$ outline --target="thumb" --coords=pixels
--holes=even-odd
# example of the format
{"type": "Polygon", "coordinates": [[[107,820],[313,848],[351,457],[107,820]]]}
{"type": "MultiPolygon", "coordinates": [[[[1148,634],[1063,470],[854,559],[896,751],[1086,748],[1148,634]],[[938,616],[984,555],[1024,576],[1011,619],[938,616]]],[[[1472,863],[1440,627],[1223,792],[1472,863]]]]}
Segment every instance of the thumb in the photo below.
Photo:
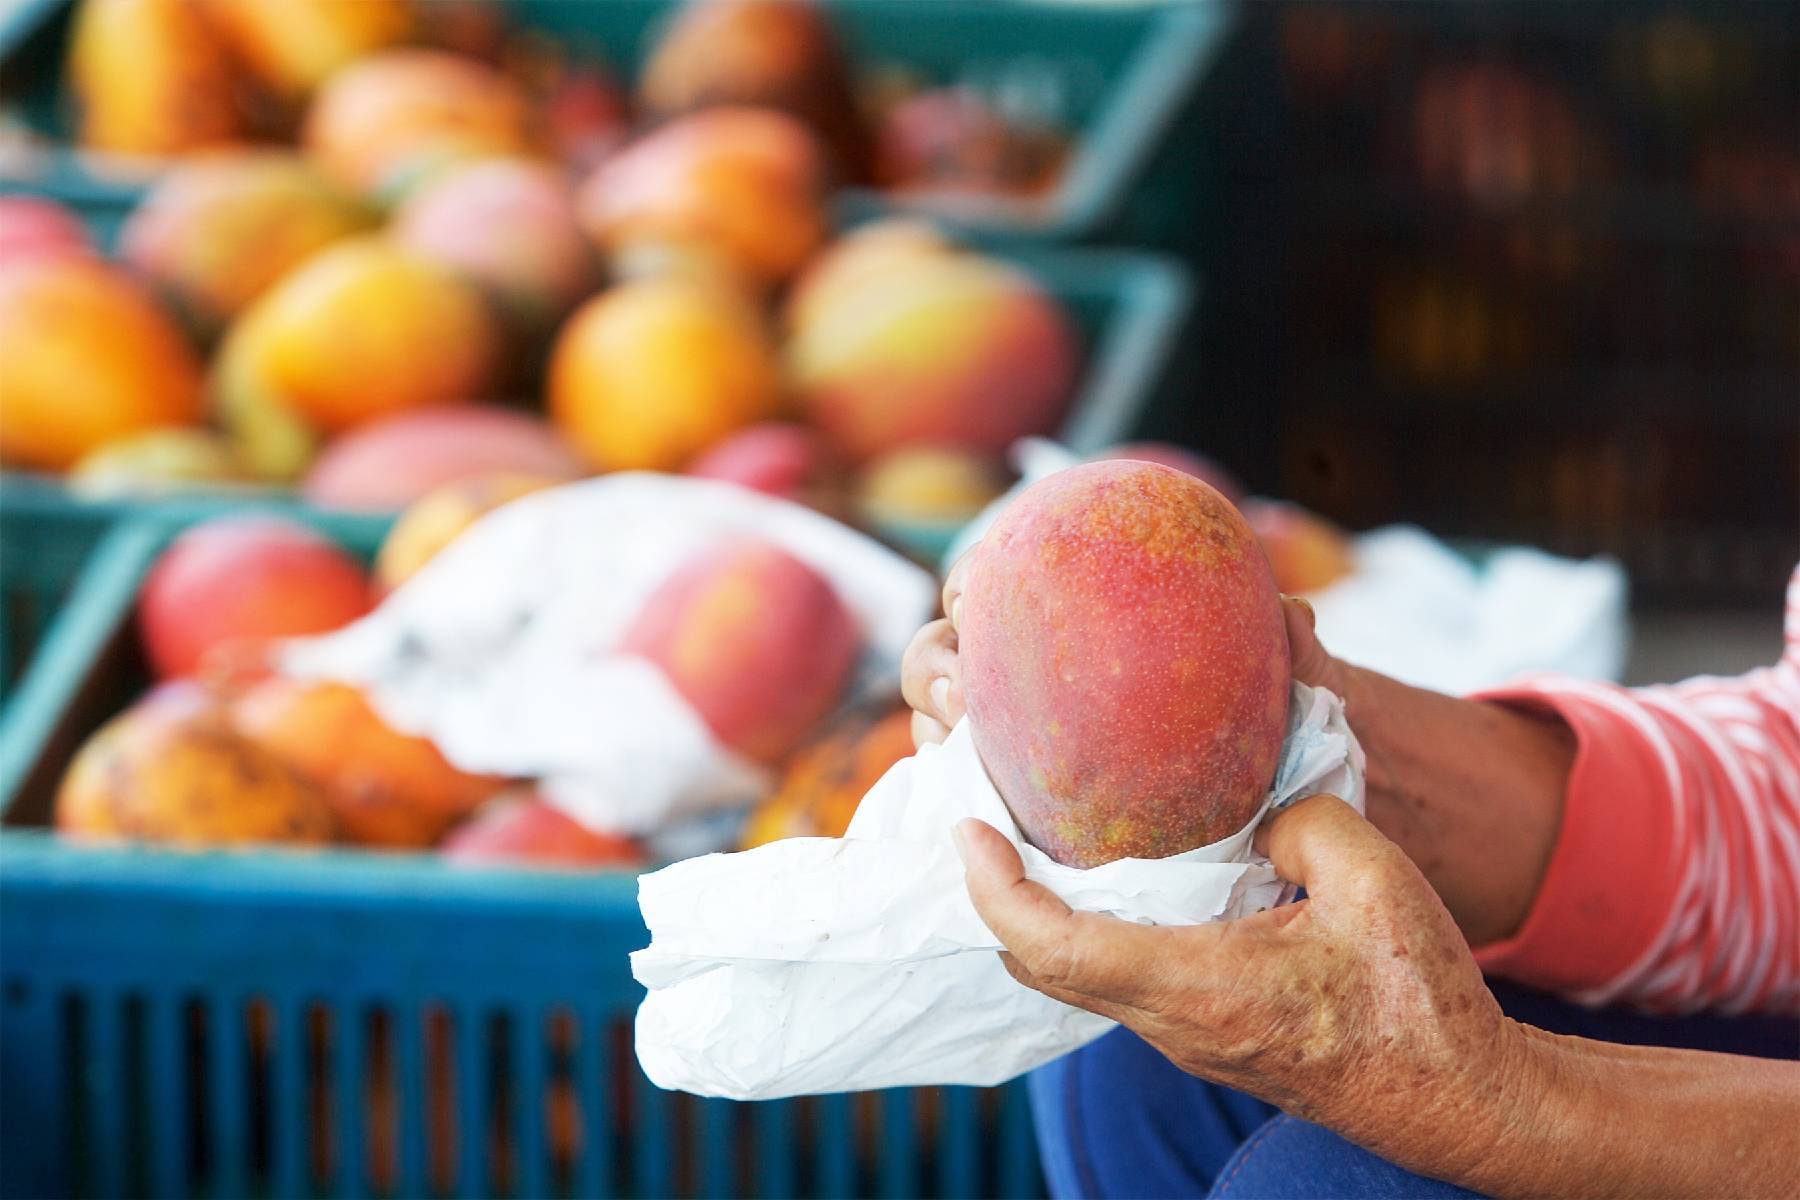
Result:
{"type": "Polygon", "coordinates": [[[1113,1003],[1129,1004],[1143,995],[1147,976],[1168,953],[1167,932],[1091,912],[1074,911],[1049,888],[1027,878],[1017,849],[993,827],[969,817],[957,823],[952,832],[965,866],[967,889],[977,911],[995,937],[1007,948],[1035,985],[1070,1003],[1069,992],[1113,1003]]]}
{"type": "Polygon", "coordinates": [[[1267,855],[1278,874],[1289,882],[1302,886],[1313,896],[1329,896],[1372,880],[1382,862],[1397,849],[1377,829],[1340,798],[1322,793],[1305,798],[1275,814],[1257,830],[1255,848],[1267,855]]]}

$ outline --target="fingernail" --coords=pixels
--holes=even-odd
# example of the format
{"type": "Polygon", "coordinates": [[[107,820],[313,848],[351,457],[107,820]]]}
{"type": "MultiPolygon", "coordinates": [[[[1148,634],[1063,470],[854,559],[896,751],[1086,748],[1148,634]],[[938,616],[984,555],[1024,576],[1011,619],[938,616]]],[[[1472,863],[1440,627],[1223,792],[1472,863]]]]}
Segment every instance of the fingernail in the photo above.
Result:
{"type": "Polygon", "coordinates": [[[950,828],[950,837],[959,857],[966,863],[967,856],[966,849],[966,841],[963,828],[964,822],[969,818],[964,818],[952,824],[950,828]]]}
{"type": "Polygon", "coordinates": [[[961,596],[959,595],[952,600],[951,609],[949,616],[953,625],[960,629],[960,611],[962,600],[961,596]]]}
{"type": "Polygon", "coordinates": [[[1293,603],[1301,607],[1306,613],[1309,625],[1316,626],[1316,612],[1310,601],[1302,597],[1286,597],[1293,603]]]}
{"type": "Polygon", "coordinates": [[[929,695],[936,713],[943,722],[948,723],[948,711],[950,682],[947,676],[938,676],[931,684],[929,688],[929,695]]]}

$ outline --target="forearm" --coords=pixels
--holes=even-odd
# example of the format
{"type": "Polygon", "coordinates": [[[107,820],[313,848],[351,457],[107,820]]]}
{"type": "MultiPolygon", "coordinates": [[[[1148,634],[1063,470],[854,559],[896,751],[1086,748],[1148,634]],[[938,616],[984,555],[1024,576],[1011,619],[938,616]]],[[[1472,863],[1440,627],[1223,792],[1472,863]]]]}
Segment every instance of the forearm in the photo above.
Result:
{"type": "Polygon", "coordinates": [[[1573,735],[1562,724],[1486,703],[1459,699],[1403,684],[1371,671],[1344,665],[1337,680],[1351,724],[1368,757],[1367,814],[1374,825],[1403,848],[1429,880],[1472,945],[1490,943],[1514,933],[1530,908],[1555,844],[1574,747],[1573,735]]]}
{"type": "Polygon", "coordinates": [[[1450,1170],[1422,1168],[1489,1196],[1792,1196],[1800,1153],[1800,1064],[1714,1053],[1619,1045],[1553,1035],[1522,1026],[1507,1104],[1498,1107],[1483,1140],[1468,1144],[1450,1170]]]}

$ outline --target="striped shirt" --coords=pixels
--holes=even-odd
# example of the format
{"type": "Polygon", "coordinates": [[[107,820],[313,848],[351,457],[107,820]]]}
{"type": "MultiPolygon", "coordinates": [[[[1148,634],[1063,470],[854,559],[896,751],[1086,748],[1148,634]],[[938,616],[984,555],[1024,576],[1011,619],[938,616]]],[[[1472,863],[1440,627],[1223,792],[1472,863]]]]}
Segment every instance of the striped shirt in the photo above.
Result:
{"type": "Polygon", "coordinates": [[[1578,741],[1558,840],[1542,887],[1517,935],[1476,952],[1486,970],[1593,1005],[1622,1003],[1673,1014],[1696,1011],[1800,1013],[1800,572],[1797,567],[1786,594],[1783,655],[1777,664],[1736,678],[1701,677],[1674,685],[1630,689],[1553,677],[1530,677],[1480,698],[1559,714],[1578,741]]]}

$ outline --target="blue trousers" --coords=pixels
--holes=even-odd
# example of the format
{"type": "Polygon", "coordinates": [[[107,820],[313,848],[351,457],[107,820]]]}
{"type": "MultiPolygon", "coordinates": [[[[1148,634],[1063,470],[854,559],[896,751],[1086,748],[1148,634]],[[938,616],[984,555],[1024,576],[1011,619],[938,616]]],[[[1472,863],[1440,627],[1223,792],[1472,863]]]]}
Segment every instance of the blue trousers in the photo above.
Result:
{"type": "MultiPolygon", "coordinates": [[[[1055,1197],[1111,1198],[1238,1197],[1252,1198],[1428,1200],[1475,1195],[1463,1189],[1403,1170],[1317,1126],[1293,1118],[1252,1097],[1185,1075],[1128,1030],[1117,1029],[1086,1047],[1034,1072],[1029,1081],[1039,1146],[1051,1192],[1055,1197]]],[[[1586,1010],[1538,993],[1495,983],[1494,992],[1511,1017],[1551,1031],[1621,1043],[1689,1048],[1789,1059],[1800,1057],[1800,1023],[1789,1017],[1719,1017],[1657,1018],[1619,1010],[1586,1010]]]]}

